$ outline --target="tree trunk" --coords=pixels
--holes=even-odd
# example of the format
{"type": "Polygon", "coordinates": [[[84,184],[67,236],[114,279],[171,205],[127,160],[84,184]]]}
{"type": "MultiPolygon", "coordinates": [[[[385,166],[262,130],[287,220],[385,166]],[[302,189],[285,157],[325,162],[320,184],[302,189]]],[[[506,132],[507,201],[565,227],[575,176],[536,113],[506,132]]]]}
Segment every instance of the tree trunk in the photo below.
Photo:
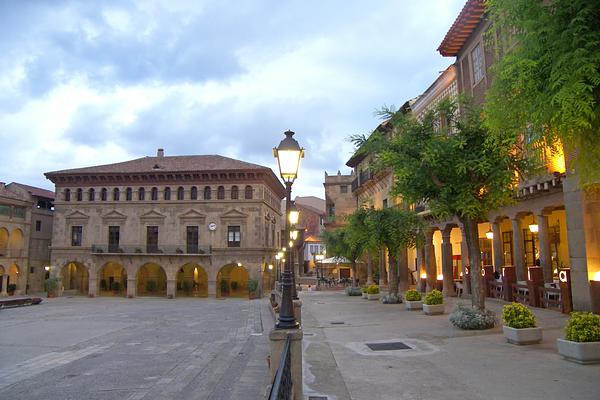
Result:
{"type": "Polygon", "coordinates": [[[351,262],[352,276],[352,287],[356,287],[356,272],[357,274],[356,267],[356,263],[354,260],[351,262]]]}
{"type": "Polygon", "coordinates": [[[463,225],[469,253],[471,286],[472,292],[472,306],[477,309],[481,310],[485,310],[485,294],[483,284],[483,278],[481,274],[481,256],[479,242],[477,222],[475,220],[465,217],[461,221],[463,225]]]}
{"type": "Polygon", "coordinates": [[[373,278],[372,261],[372,256],[371,252],[368,252],[367,255],[367,285],[372,285],[373,283],[373,278]]]}
{"type": "Polygon", "coordinates": [[[387,286],[388,282],[388,277],[386,267],[386,259],[385,255],[386,253],[385,248],[384,248],[380,250],[380,254],[379,263],[380,271],[379,286],[387,286]]]}
{"type": "Polygon", "coordinates": [[[398,279],[399,285],[398,289],[403,292],[408,290],[409,284],[408,258],[407,248],[401,248],[398,252],[398,279]]]}
{"type": "Polygon", "coordinates": [[[398,295],[398,280],[397,267],[396,256],[395,251],[388,249],[389,267],[389,280],[388,284],[389,290],[389,294],[393,294],[398,295]]]}

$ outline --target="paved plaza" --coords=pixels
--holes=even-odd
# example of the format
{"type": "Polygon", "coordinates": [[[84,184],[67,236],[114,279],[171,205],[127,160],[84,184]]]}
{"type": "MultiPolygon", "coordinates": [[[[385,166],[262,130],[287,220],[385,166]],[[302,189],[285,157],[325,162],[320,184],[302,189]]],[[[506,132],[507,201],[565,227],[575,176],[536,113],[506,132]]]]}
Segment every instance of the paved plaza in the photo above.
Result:
{"type": "Polygon", "coordinates": [[[44,300],[42,305],[0,310],[0,399],[206,399],[262,399],[269,381],[266,359],[268,352],[267,332],[273,323],[265,301],[253,301],[238,299],[144,299],[64,297],[44,300]]]}

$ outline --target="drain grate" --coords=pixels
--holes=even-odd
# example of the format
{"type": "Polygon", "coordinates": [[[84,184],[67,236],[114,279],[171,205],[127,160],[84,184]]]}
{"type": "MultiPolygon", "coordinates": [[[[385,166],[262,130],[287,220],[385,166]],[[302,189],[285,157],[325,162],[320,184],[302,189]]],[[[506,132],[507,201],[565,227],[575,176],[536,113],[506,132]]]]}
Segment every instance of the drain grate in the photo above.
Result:
{"type": "Polygon", "coordinates": [[[325,396],[310,396],[309,395],[308,400],[327,400],[329,399],[325,396]]]}
{"type": "Polygon", "coordinates": [[[400,350],[404,350],[411,349],[411,347],[402,342],[387,342],[383,343],[367,343],[366,345],[373,351],[381,351],[400,350]]]}
{"type": "Polygon", "coordinates": [[[339,321],[332,321],[331,324],[334,325],[341,325],[345,324],[345,322],[339,321]]]}

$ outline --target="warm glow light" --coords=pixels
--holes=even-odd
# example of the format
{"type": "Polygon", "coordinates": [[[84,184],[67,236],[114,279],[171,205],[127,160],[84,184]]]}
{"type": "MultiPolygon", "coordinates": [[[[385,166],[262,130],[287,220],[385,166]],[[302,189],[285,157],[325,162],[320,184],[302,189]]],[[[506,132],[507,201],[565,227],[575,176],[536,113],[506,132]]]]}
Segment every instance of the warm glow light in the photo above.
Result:
{"type": "Polygon", "coordinates": [[[567,275],[566,271],[562,270],[564,271],[560,271],[559,276],[560,281],[563,282],[567,282],[567,275]]]}
{"type": "Polygon", "coordinates": [[[293,205],[289,213],[289,220],[291,225],[295,225],[298,223],[299,219],[299,212],[295,206],[296,205],[293,205]]]}
{"type": "Polygon", "coordinates": [[[528,280],[531,280],[531,276],[530,271],[527,272],[528,280]]]}
{"type": "Polygon", "coordinates": [[[304,155],[304,149],[300,148],[298,142],[293,138],[294,132],[290,131],[285,132],[286,137],[281,141],[278,147],[273,149],[274,156],[277,160],[281,177],[287,182],[292,182],[296,179],[301,159],[304,155]]]}
{"type": "Polygon", "coordinates": [[[595,281],[600,281],[600,271],[599,271],[595,273],[593,279],[595,281]]]}
{"type": "Polygon", "coordinates": [[[437,280],[443,280],[443,274],[439,274],[438,276],[437,274],[437,280]]]}
{"type": "Polygon", "coordinates": [[[322,261],[324,259],[324,255],[322,254],[318,254],[315,256],[317,261],[322,261]]]}
{"type": "Polygon", "coordinates": [[[269,264],[268,267],[269,270],[273,270],[273,265],[271,264],[269,264]]]}
{"type": "Polygon", "coordinates": [[[422,273],[420,276],[421,279],[425,279],[427,278],[427,274],[426,273],[422,273]]]}
{"type": "Polygon", "coordinates": [[[485,277],[486,273],[485,269],[483,267],[481,270],[481,276],[484,277],[485,277]]]}
{"type": "Polygon", "coordinates": [[[290,240],[288,244],[288,248],[289,246],[290,250],[293,246],[293,241],[290,240]]]}
{"type": "Polygon", "coordinates": [[[281,256],[280,258],[279,254],[278,254],[275,256],[276,260],[280,260],[281,256]]]}
{"type": "Polygon", "coordinates": [[[548,153],[549,165],[552,170],[549,172],[554,172],[563,173],[566,171],[565,162],[562,146],[559,142],[554,149],[549,149],[548,153]]]}
{"type": "Polygon", "coordinates": [[[238,267],[242,267],[242,263],[238,262],[237,265],[238,267]]]}
{"type": "Polygon", "coordinates": [[[49,271],[50,269],[50,267],[48,266],[46,266],[44,267],[45,271],[49,271]]]}
{"type": "Polygon", "coordinates": [[[298,236],[298,230],[291,230],[290,233],[290,237],[292,240],[296,240],[298,236]]]}
{"type": "Polygon", "coordinates": [[[553,272],[555,274],[559,273],[558,272],[558,270],[556,267],[553,272]]]}
{"type": "Polygon", "coordinates": [[[459,275],[461,278],[463,276],[463,272],[461,271],[459,275]]]}
{"type": "Polygon", "coordinates": [[[529,227],[530,232],[535,233],[537,233],[539,231],[539,227],[538,224],[530,224],[529,227]]]}
{"type": "Polygon", "coordinates": [[[277,257],[279,257],[279,259],[282,259],[284,255],[284,252],[282,251],[277,253],[277,257]]]}
{"type": "Polygon", "coordinates": [[[284,246],[281,250],[282,253],[285,253],[286,252],[286,248],[284,246]]]}
{"type": "Polygon", "coordinates": [[[490,229],[486,232],[486,235],[485,233],[487,239],[492,240],[493,240],[494,236],[493,232],[490,227],[490,229]]]}

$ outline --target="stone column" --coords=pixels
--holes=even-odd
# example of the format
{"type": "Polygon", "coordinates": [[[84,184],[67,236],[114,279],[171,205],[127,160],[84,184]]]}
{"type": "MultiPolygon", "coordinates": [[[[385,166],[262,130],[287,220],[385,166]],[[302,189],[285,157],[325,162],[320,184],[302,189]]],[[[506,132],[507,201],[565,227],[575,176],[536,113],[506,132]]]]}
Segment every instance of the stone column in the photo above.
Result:
{"type": "Polygon", "coordinates": [[[540,212],[536,215],[538,226],[539,255],[540,263],[543,273],[544,282],[548,283],[553,281],[552,261],[551,257],[550,238],[550,234],[548,226],[548,217],[540,212]]]}
{"type": "Polygon", "coordinates": [[[290,350],[291,362],[291,374],[293,386],[293,400],[303,400],[303,384],[302,361],[302,345],[303,333],[302,329],[281,330],[277,329],[272,329],[269,334],[270,344],[270,381],[272,382],[275,376],[282,354],[287,336],[291,336],[290,350]]]}
{"type": "Polygon", "coordinates": [[[500,223],[496,222],[491,223],[493,235],[493,249],[494,257],[493,255],[494,263],[494,270],[501,273],[504,262],[502,244],[502,234],[500,228],[500,223]]]}
{"type": "Polygon", "coordinates": [[[430,291],[435,289],[435,284],[437,277],[437,272],[435,256],[435,251],[433,243],[433,229],[430,229],[425,232],[425,239],[424,254],[425,262],[427,277],[427,290],[430,291]]]}
{"type": "Polygon", "coordinates": [[[518,216],[511,220],[512,224],[513,234],[513,257],[516,271],[517,281],[527,281],[527,276],[525,262],[524,258],[523,241],[521,226],[521,222],[518,216]]]}
{"type": "Polygon", "coordinates": [[[170,298],[175,298],[176,296],[176,279],[167,279],[167,297],[170,298]]]}
{"type": "Polygon", "coordinates": [[[210,280],[209,278],[208,283],[208,297],[210,297],[215,298],[217,294],[216,287],[216,280],[210,280]]]}
{"type": "Polygon", "coordinates": [[[128,274],[127,283],[127,296],[128,298],[132,298],[136,296],[136,281],[135,277],[130,277],[128,274]]]}
{"type": "Polygon", "coordinates": [[[443,292],[445,296],[455,296],[453,271],[452,262],[452,246],[450,236],[451,238],[451,227],[447,227],[447,228],[441,231],[442,235],[442,243],[441,247],[443,282],[443,292]]]}
{"type": "Polygon", "coordinates": [[[96,276],[96,274],[91,272],[89,273],[88,284],[88,296],[91,297],[95,297],[97,296],[98,284],[96,276]]]}
{"type": "Polygon", "coordinates": [[[0,293],[0,296],[7,296],[8,275],[9,274],[5,273],[2,276],[2,289],[0,293]]]}

